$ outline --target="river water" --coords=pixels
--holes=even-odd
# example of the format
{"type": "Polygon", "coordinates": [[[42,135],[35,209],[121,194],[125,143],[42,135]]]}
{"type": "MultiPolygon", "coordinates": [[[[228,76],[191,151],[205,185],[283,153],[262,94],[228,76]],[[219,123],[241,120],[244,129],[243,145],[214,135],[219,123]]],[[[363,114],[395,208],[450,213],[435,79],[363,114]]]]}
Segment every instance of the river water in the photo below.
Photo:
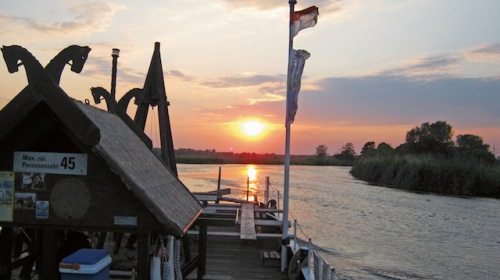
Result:
{"type": "MultiPolygon", "coordinates": [[[[321,254],[336,270],[338,279],[500,279],[500,200],[484,198],[466,198],[416,193],[371,185],[353,178],[349,173],[350,167],[314,166],[290,166],[290,220],[297,219],[299,227],[297,236],[304,240],[310,238],[321,254]]],[[[250,193],[249,198],[253,200],[253,191],[258,195],[258,199],[262,202],[266,176],[271,180],[271,198],[278,200],[278,191],[283,194],[284,167],[264,165],[221,165],[221,188],[232,188],[231,196],[246,199],[248,186],[250,193]]],[[[180,178],[192,192],[217,190],[219,165],[191,165],[179,164],[178,169],[180,178]]]]}

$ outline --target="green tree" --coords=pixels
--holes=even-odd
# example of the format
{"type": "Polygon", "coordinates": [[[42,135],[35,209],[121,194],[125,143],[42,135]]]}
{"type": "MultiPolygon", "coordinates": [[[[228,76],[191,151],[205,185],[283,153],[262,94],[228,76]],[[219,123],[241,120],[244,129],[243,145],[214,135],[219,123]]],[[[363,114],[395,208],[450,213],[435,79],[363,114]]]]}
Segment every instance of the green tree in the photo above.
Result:
{"type": "Polygon", "coordinates": [[[342,150],[340,154],[336,154],[335,157],[339,159],[346,160],[354,160],[356,155],[356,154],[353,143],[349,142],[342,146],[342,150]]]}
{"type": "Polygon", "coordinates": [[[386,156],[387,155],[391,155],[395,153],[395,149],[390,145],[384,142],[381,142],[377,147],[377,154],[386,156]]]}
{"type": "Polygon", "coordinates": [[[360,151],[361,156],[371,156],[375,155],[376,151],[375,144],[375,142],[371,141],[367,142],[366,142],[362,148],[361,153],[360,151]]]}
{"type": "Polygon", "coordinates": [[[438,121],[431,124],[427,122],[418,127],[416,127],[406,133],[406,148],[409,153],[422,154],[430,153],[431,154],[440,154],[448,157],[451,155],[454,145],[452,138],[453,134],[452,126],[445,121],[438,121]]]}
{"type": "Polygon", "coordinates": [[[457,146],[456,148],[459,155],[464,157],[478,160],[485,163],[495,163],[495,156],[491,153],[489,149],[489,145],[484,143],[482,138],[478,136],[470,134],[466,134],[462,135],[457,135],[457,146]]]}
{"type": "Polygon", "coordinates": [[[327,146],[323,145],[319,145],[318,147],[317,145],[316,152],[316,156],[322,158],[320,157],[324,157],[328,155],[327,150],[328,149],[327,146]]]}

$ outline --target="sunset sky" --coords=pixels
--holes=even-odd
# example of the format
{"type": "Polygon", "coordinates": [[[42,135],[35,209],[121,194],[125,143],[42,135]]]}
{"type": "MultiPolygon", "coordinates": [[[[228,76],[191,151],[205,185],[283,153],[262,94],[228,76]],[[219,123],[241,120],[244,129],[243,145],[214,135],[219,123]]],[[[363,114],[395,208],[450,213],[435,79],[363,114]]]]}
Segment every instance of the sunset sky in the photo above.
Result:
{"type": "MultiPolygon", "coordinates": [[[[161,53],[175,148],[214,149],[221,151],[268,153],[284,154],[285,141],[285,101],[288,46],[288,20],[289,6],[287,0],[172,0],[168,1],[146,0],[139,1],[1,0],[0,5],[0,45],[19,45],[29,50],[44,66],[59,52],[70,45],[90,46],[92,50],[82,73],[76,74],[65,68],[60,84],[69,96],[79,100],[91,99],[90,88],[100,86],[110,90],[112,48],[119,48],[117,94],[118,99],[129,90],[143,85],[156,42],[161,43],[161,53]],[[246,127],[247,135],[242,124],[249,120],[255,121],[254,128],[246,127]]],[[[319,6],[320,17],[315,27],[302,30],[294,39],[294,48],[307,50],[312,56],[306,61],[299,98],[299,108],[291,130],[291,154],[314,154],[318,145],[327,145],[329,154],[338,153],[344,143],[353,142],[357,152],[367,141],[386,142],[395,147],[404,142],[406,132],[425,122],[446,121],[454,127],[454,136],[467,133],[478,135],[500,155],[500,1],[496,0],[344,0],[297,1],[296,10],[301,10],[313,5],[319,6]]],[[[9,75],[3,59],[0,63],[0,109],[27,85],[25,70],[9,75]]],[[[154,141],[158,142],[157,120],[151,117],[146,131],[154,141]]],[[[135,110],[132,103],[128,113],[133,117],[135,110]]]]}

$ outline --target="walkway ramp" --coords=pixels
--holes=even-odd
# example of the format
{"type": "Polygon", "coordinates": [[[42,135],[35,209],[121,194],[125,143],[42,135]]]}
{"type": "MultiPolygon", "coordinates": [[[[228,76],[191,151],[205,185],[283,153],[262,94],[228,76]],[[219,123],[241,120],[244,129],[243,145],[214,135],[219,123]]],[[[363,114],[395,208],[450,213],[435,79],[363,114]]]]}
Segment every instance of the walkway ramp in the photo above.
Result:
{"type": "Polygon", "coordinates": [[[254,213],[254,205],[252,204],[242,204],[241,211],[240,239],[245,240],[256,240],[257,238],[255,226],[254,213]]]}

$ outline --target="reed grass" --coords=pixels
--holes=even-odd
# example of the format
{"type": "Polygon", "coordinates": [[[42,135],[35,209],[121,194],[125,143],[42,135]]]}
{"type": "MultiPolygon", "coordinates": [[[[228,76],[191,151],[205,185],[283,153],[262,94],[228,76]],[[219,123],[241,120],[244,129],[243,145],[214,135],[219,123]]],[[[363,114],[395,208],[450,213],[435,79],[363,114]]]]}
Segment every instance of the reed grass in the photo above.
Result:
{"type": "Polygon", "coordinates": [[[440,193],[453,195],[491,197],[500,198],[500,165],[486,165],[470,159],[457,157],[449,159],[431,155],[392,155],[390,156],[360,157],[355,161],[351,170],[351,174],[356,178],[367,181],[371,183],[409,190],[440,193]]]}

